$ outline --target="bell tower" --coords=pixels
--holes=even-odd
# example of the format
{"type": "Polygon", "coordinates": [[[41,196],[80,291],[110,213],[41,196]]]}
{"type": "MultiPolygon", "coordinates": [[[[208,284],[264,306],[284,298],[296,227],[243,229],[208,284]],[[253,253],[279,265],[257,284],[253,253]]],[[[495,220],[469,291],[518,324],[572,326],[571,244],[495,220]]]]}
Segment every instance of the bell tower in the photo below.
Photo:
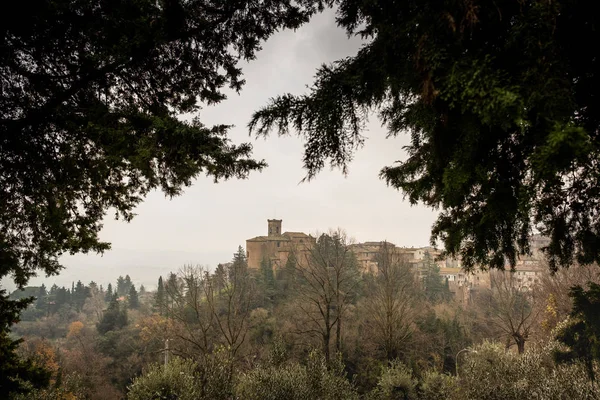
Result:
{"type": "Polygon", "coordinates": [[[268,236],[277,236],[281,235],[281,232],[282,220],[273,219],[269,219],[268,222],[268,236]]]}

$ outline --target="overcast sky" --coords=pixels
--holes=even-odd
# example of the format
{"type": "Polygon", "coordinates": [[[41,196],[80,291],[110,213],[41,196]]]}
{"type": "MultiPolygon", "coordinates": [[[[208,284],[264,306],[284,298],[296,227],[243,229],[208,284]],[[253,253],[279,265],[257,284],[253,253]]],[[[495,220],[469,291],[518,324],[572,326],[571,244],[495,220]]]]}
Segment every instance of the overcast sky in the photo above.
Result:
{"type": "Polygon", "coordinates": [[[170,200],[159,192],[152,193],[137,209],[137,217],[130,223],[106,219],[101,238],[112,243],[113,249],[103,256],[83,255],[63,257],[62,261],[67,268],[57,277],[32,279],[31,283],[70,285],[72,280],[94,281],[105,284],[121,275],[130,274],[133,282],[153,286],[159,275],[176,270],[185,263],[203,264],[212,268],[218,263],[228,261],[238,245],[245,246],[246,239],[267,233],[267,218],[283,219],[283,231],[323,232],[331,228],[342,228],[357,241],[386,240],[402,246],[428,246],[430,229],[436,215],[434,211],[418,206],[411,207],[400,192],[388,187],[378,176],[380,169],[406,157],[402,147],[408,143],[408,136],[386,139],[386,131],[374,115],[365,134],[368,139],[351,164],[348,177],[344,177],[339,170],[326,170],[309,183],[299,183],[306,174],[301,165],[302,141],[296,137],[274,137],[256,140],[248,136],[247,125],[253,111],[266,104],[269,98],[286,92],[301,94],[311,82],[318,66],[356,53],[361,43],[357,38],[348,39],[344,31],[336,27],[332,11],[317,16],[300,30],[279,32],[267,42],[255,60],[244,66],[244,73],[247,83],[239,95],[232,93],[227,100],[217,106],[204,108],[199,116],[205,125],[232,124],[231,139],[237,143],[248,141],[253,142],[255,158],[266,160],[269,165],[263,172],[253,172],[247,180],[233,180],[214,184],[210,178],[201,177],[180,197],[170,200]]]}

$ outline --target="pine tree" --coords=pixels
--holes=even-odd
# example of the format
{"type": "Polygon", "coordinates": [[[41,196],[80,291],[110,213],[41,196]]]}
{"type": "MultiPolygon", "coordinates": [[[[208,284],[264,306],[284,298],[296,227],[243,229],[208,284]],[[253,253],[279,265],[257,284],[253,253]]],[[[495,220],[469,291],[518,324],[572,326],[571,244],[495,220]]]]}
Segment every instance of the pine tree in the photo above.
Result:
{"type": "Polygon", "coordinates": [[[97,329],[100,334],[104,334],[110,331],[116,330],[122,328],[127,325],[127,310],[125,306],[120,305],[116,292],[112,297],[109,303],[107,310],[105,311],[101,320],[97,325],[97,329]]]}
{"type": "Polygon", "coordinates": [[[127,295],[129,292],[133,284],[129,275],[126,275],[124,282],[124,288],[123,286],[124,291],[123,295],[127,295]]]}
{"type": "Polygon", "coordinates": [[[246,255],[244,248],[241,246],[239,246],[237,251],[234,255],[231,267],[230,268],[229,278],[231,279],[232,275],[237,274],[237,276],[245,276],[247,273],[248,267],[246,255]]]}
{"type": "Polygon", "coordinates": [[[424,291],[427,300],[433,303],[437,303],[451,300],[452,295],[449,289],[449,285],[440,274],[440,269],[431,256],[429,252],[426,252],[424,259],[423,283],[424,291]]]}
{"type": "Polygon", "coordinates": [[[81,311],[85,302],[86,298],[89,297],[89,288],[85,287],[81,281],[79,280],[76,285],[73,293],[72,294],[73,300],[72,302],[75,307],[77,311],[81,311]]]}
{"type": "Polygon", "coordinates": [[[139,295],[142,296],[146,293],[145,285],[141,284],[139,290],[139,295]]]}
{"type": "Polygon", "coordinates": [[[275,296],[276,290],[276,284],[272,264],[270,260],[264,258],[261,262],[259,273],[258,281],[259,285],[259,289],[262,295],[264,306],[271,306],[275,296]]]}
{"type": "Polygon", "coordinates": [[[19,321],[19,313],[27,307],[30,301],[27,299],[9,300],[4,289],[0,289],[0,327],[5,328],[0,330],[0,391],[2,398],[10,398],[9,393],[25,393],[33,387],[38,388],[47,386],[52,375],[50,371],[44,369],[30,360],[25,360],[19,357],[17,350],[23,339],[14,340],[9,336],[8,331],[10,326],[19,321]]]}
{"type": "Polygon", "coordinates": [[[57,309],[64,305],[68,303],[70,297],[68,291],[65,287],[61,287],[56,290],[55,304],[57,309]]]}
{"type": "Polygon", "coordinates": [[[107,287],[107,288],[105,296],[105,301],[108,303],[112,300],[113,296],[113,292],[112,285],[110,282],[107,287]]]}
{"type": "Polygon", "coordinates": [[[129,308],[134,309],[140,308],[139,307],[139,302],[138,293],[134,285],[131,285],[128,295],[128,302],[129,308]]]}
{"type": "Polygon", "coordinates": [[[288,255],[286,263],[284,267],[278,270],[276,274],[277,280],[278,297],[284,298],[288,296],[291,285],[295,275],[295,270],[297,266],[297,261],[295,256],[293,252],[288,255]]]}
{"type": "Polygon", "coordinates": [[[124,279],[122,276],[119,276],[117,280],[117,283],[115,292],[119,297],[127,294],[125,277],[124,279]]]}
{"type": "Polygon", "coordinates": [[[46,308],[47,302],[47,298],[48,292],[47,294],[46,288],[44,284],[43,283],[39,289],[39,291],[36,300],[36,308],[40,310],[42,310],[46,308]]]}
{"type": "Polygon", "coordinates": [[[213,280],[215,287],[217,293],[220,293],[223,289],[225,285],[228,278],[227,269],[224,264],[219,263],[213,274],[213,280]]]}

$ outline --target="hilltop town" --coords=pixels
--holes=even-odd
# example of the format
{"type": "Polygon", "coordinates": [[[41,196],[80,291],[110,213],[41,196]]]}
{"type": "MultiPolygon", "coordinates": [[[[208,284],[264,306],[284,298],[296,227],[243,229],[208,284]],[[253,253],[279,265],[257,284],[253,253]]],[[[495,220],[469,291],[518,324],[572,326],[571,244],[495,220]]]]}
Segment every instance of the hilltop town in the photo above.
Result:
{"type": "MultiPolygon", "coordinates": [[[[435,263],[439,269],[439,273],[447,282],[451,292],[455,295],[456,300],[465,303],[470,302],[475,291],[483,289],[491,289],[492,283],[489,271],[485,268],[477,268],[471,272],[464,271],[460,258],[444,257],[441,250],[430,246],[417,248],[400,246],[383,240],[352,243],[348,246],[354,254],[363,273],[375,273],[377,269],[376,257],[384,244],[393,248],[393,252],[401,259],[410,265],[418,278],[422,278],[429,263],[435,263]]],[[[283,219],[267,219],[267,235],[254,237],[246,240],[246,254],[249,269],[259,269],[262,260],[268,260],[275,270],[282,268],[286,263],[291,253],[306,254],[315,242],[316,238],[304,232],[288,231],[282,231],[283,219]]],[[[540,235],[533,235],[530,242],[532,255],[520,257],[517,261],[515,268],[516,283],[519,289],[531,289],[539,280],[544,268],[542,250],[550,240],[540,235]]]]}

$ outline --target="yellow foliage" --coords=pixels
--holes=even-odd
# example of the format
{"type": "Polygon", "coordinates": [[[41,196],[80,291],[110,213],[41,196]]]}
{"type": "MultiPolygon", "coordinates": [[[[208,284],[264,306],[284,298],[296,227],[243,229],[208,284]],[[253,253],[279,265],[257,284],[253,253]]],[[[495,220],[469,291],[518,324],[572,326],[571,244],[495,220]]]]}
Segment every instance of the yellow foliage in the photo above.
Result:
{"type": "Polygon", "coordinates": [[[546,331],[550,331],[556,326],[557,320],[557,314],[558,316],[557,309],[558,309],[556,299],[553,293],[549,294],[545,310],[544,311],[545,318],[542,320],[541,325],[546,331]]]}
{"type": "Polygon", "coordinates": [[[140,328],[140,337],[143,342],[147,342],[161,338],[166,335],[173,330],[173,323],[171,320],[161,316],[157,314],[155,314],[148,317],[140,319],[139,323],[136,324],[136,328],[140,328]]]}
{"type": "Polygon", "coordinates": [[[56,359],[56,354],[53,348],[48,342],[44,341],[38,341],[35,345],[34,351],[34,355],[33,359],[35,364],[48,370],[55,374],[59,371],[59,367],[58,363],[56,359]]]}
{"type": "Polygon", "coordinates": [[[67,338],[74,337],[76,337],[80,335],[80,333],[84,326],[82,322],[78,321],[73,321],[69,326],[68,332],[67,334],[67,338]]]}

